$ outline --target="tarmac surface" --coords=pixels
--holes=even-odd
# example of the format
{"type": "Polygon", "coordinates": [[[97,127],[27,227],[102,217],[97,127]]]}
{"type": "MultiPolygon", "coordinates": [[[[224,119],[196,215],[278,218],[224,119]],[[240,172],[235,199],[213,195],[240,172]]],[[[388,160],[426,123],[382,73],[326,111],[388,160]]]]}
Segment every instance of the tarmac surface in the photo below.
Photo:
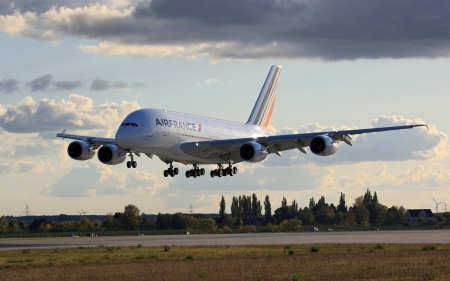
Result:
{"type": "Polygon", "coordinates": [[[427,243],[450,243],[450,230],[416,230],[412,231],[371,231],[327,232],[289,233],[256,233],[234,234],[214,234],[192,235],[169,235],[133,236],[81,237],[47,238],[34,238],[30,239],[24,238],[19,239],[3,238],[0,239],[0,250],[35,249],[66,248],[81,247],[96,247],[101,245],[108,246],[136,246],[140,244],[143,246],[155,246],[170,245],[183,246],[210,245],[270,245],[277,244],[281,245],[294,244],[366,244],[427,243]]]}

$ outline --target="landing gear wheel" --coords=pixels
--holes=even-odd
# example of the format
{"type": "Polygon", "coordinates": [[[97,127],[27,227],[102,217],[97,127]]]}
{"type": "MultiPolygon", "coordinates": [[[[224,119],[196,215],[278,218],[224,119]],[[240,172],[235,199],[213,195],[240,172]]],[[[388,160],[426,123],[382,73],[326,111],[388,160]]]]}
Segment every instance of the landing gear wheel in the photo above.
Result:
{"type": "Polygon", "coordinates": [[[238,173],[238,168],[237,167],[233,167],[233,173],[236,174],[238,173]]]}
{"type": "Polygon", "coordinates": [[[187,179],[188,178],[192,175],[191,174],[190,171],[186,171],[185,175],[187,179]]]}
{"type": "Polygon", "coordinates": [[[178,175],[179,171],[179,169],[178,168],[174,168],[173,170],[175,175],[178,175]]]}
{"type": "Polygon", "coordinates": [[[213,179],[215,175],[214,176],[214,171],[212,170],[210,171],[210,175],[213,179]]]}
{"type": "Polygon", "coordinates": [[[169,173],[170,176],[173,177],[175,176],[175,174],[174,170],[170,170],[169,173]]]}
{"type": "Polygon", "coordinates": [[[131,168],[131,164],[132,165],[130,161],[128,161],[127,164],[127,168],[131,168]]]}
{"type": "Polygon", "coordinates": [[[131,164],[132,167],[135,168],[137,167],[137,162],[136,161],[132,161],[131,164]]]}
{"type": "Polygon", "coordinates": [[[168,170],[164,170],[164,177],[168,177],[169,173],[168,170]]]}
{"type": "Polygon", "coordinates": [[[202,168],[200,170],[200,175],[205,175],[205,170],[206,169],[202,168]]]}

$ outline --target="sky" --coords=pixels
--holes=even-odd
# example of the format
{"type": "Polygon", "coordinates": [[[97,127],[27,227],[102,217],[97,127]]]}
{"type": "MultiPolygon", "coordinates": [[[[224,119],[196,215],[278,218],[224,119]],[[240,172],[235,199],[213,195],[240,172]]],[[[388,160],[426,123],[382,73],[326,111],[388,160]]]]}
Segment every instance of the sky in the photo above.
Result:
{"type": "MultiPolygon", "coordinates": [[[[154,0],[150,1],[120,0],[13,0],[0,2],[0,180],[0,215],[21,216],[28,204],[32,215],[76,214],[80,209],[94,215],[122,211],[125,205],[133,204],[146,214],[187,212],[191,204],[196,212],[217,214],[221,195],[225,197],[229,213],[232,196],[256,194],[261,201],[269,194],[273,209],[278,208],[284,195],[290,203],[295,199],[300,206],[306,206],[312,196],[317,200],[323,195],[328,203],[338,204],[341,191],[345,194],[348,206],[368,189],[377,192],[380,202],[388,206],[402,205],[408,208],[436,208],[434,200],[450,204],[450,158],[448,110],[450,99],[450,3],[403,0],[394,1],[320,0],[154,0]],[[137,157],[138,169],[127,169],[125,163],[113,166],[102,165],[96,157],[87,161],[74,161],[66,153],[70,140],[56,139],[55,134],[67,128],[67,133],[112,138],[118,126],[129,113],[140,108],[159,108],[240,122],[247,120],[271,65],[282,65],[274,111],[271,123],[274,134],[429,123],[429,130],[423,127],[410,130],[362,135],[354,138],[353,148],[342,142],[336,155],[321,157],[296,151],[284,151],[281,157],[271,154],[263,163],[238,163],[239,173],[235,177],[186,179],[183,175],[188,166],[176,164],[182,170],[176,178],[163,178],[163,171],[168,166],[157,158],[137,157]]],[[[206,166],[207,173],[214,166],[206,166]]]]}

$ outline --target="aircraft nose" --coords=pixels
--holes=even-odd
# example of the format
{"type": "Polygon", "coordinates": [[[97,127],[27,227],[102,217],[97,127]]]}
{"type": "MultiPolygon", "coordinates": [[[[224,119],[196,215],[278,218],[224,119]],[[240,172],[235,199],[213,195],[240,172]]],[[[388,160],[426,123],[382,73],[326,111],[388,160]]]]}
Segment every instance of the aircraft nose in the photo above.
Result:
{"type": "Polygon", "coordinates": [[[123,148],[127,148],[129,145],[127,141],[127,135],[124,129],[125,128],[120,127],[119,128],[116,133],[115,139],[118,145],[123,148]]]}

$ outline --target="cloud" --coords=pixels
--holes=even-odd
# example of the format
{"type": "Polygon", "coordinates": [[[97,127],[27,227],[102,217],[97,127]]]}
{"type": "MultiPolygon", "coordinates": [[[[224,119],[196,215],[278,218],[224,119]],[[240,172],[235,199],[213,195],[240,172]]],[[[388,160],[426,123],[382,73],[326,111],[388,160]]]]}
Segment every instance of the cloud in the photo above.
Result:
{"type": "MultiPolygon", "coordinates": [[[[281,157],[274,155],[269,155],[268,159],[262,163],[268,167],[279,167],[295,165],[300,165],[306,161],[315,163],[321,165],[328,165],[359,163],[363,162],[386,161],[424,160],[441,158],[450,155],[450,146],[448,142],[448,137],[444,132],[438,131],[434,125],[430,124],[429,131],[424,127],[395,131],[363,134],[361,135],[352,135],[353,141],[353,146],[349,146],[342,142],[339,145],[339,149],[334,155],[328,156],[316,156],[308,150],[308,154],[305,155],[295,150],[287,151],[283,152],[281,157]]],[[[399,126],[409,124],[423,124],[424,122],[420,119],[407,119],[401,116],[382,116],[372,120],[372,127],[382,127],[399,126]]],[[[305,126],[303,125],[296,130],[285,128],[281,130],[280,134],[285,134],[357,129],[354,127],[350,128],[343,126],[338,128],[334,127],[326,127],[316,123],[312,123],[305,126]]]]}
{"type": "Polygon", "coordinates": [[[60,178],[46,191],[49,196],[58,197],[85,197],[128,194],[141,195],[155,195],[161,188],[156,177],[149,173],[141,171],[133,171],[128,174],[117,172],[112,169],[108,166],[96,162],[82,163],[80,166],[71,170],[60,178]],[[79,178],[87,179],[81,185],[79,178]]]}
{"type": "Polygon", "coordinates": [[[98,79],[97,77],[92,83],[90,89],[95,91],[112,90],[129,90],[128,84],[123,82],[110,82],[106,80],[98,79]]]}
{"type": "Polygon", "coordinates": [[[54,83],[52,75],[48,74],[47,74],[32,80],[33,81],[27,83],[27,86],[30,87],[31,91],[35,92],[40,91],[45,91],[49,89],[52,85],[54,83]]]}
{"type": "Polygon", "coordinates": [[[5,94],[9,94],[19,90],[18,84],[19,86],[20,82],[17,80],[12,78],[8,79],[3,79],[0,83],[0,92],[2,92],[5,94]]]}
{"type": "Polygon", "coordinates": [[[81,79],[77,81],[57,81],[54,85],[55,90],[73,90],[81,87],[82,85],[81,79]]]}
{"type": "Polygon", "coordinates": [[[13,6],[0,5],[4,15],[0,16],[0,30],[13,36],[24,36],[43,41],[57,42],[66,36],[99,40],[99,45],[79,46],[80,51],[110,55],[118,55],[195,58],[207,56],[212,60],[283,58],[287,59],[308,58],[333,61],[342,60],[389,58],[427,58],[448,57],[450,53],[449,29],[450,19],[450,5],[444,1],[429,3],[408,0],[388,1],[321,0],[283,1],[223,0],[211,1],[189,0],[184,1],[168,0],[154,0],[141,2],[113,1],[101,1],[91,5],[84,1],[79,3],[48,1],[25,1],[26,5],[14,0],[13,6]]]}
{"type": "Polygon", "coordinates": [[[90,98],[80,95],[74,94],[70,94],[68,100],[63,100],[57,101],[44,98],[39,101],[35,101],[29,96],[20,101],[17,106],[7,106],[0,117],[0,127],[9,132],[16,133],[33,133],[58,132],[65,128],[69,131],[96,132],[110,133],[115,130],[126,115],[140,107],[136,102],[131,102],[123,101],[119,104],[115,103],[106,103],[95,106],[90,98]]]}
{"type": "Polygon", "coordinates": [[[46,172],[52,168],[52,164],[48,161],[44,162],[45,161],[37,161],[37,162],[25,160],[12,160],[14,161],[9,161],[1,163],[0,166],[0,174],[23,173],[39,173],[46,172]]]}
{"type": "Polygon", "coordinates": [[[200,86],[208,85],[212,84],[217,83],[220,81],[216,78],[210,78],[212,79],[208,79],[202,82],[199,82],[195,85],[200,86]]]}

